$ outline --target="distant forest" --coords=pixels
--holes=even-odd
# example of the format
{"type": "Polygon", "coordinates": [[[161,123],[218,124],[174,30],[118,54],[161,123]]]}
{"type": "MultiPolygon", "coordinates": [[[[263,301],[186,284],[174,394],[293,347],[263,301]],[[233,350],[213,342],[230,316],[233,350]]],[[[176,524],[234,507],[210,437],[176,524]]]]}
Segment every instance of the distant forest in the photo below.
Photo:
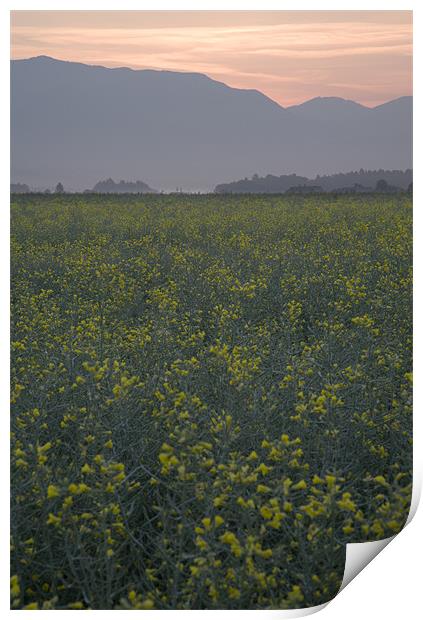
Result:
{"type": "Polygon", "coordinates": [[[396,170],[361,170],[357,171],[330,175],[317,176],[313,179],[294,174],[277,176],[271,175],[261,177],[256,174],[250,178],[217,185],[215,189],[215,193],[286,193],[340,192],[349,193],[372,192],[376,191],[385,192],[391,192],[407,190],[411,190],[412,178],[412,170],[408,169],[404,171],[396,170]]]}
{"type": "MultiPolygon", "coordinates": [[[[403,191],[412,191],[412,180],[413,172],[410,168],[404,171],[398,170],[362,170],[323,176],[318,175],[313,179],[293,174],[277,176],[270,174],[262,178],[256,174],[249,178],[217,185],[213,191],[220,194],[233,193],[270,194],[279,193],[306,194],[324,192],[351,193],[366,193],[370,192],[393,193],[403,191]]],[[[136,194],[151,193],[159,193],[140,180],[134,182],[121,180],[117,182],[110,178],[96,183],[93,188],[84,190],[85,193],[115,194],[130,193],[136,194]]],[[[11,183],[10,188],[11,193],[25,193],[38,192],[41,190],[34,190],[24,183],[11,183]]],[[[59,182],[53,192],[58,193],[64,193],[63,185],[59,182]]],[[[45,193],[51,193],[48,188],[45,193]]]]}
{"type": "MultiPolygon", "coordinates": [[[[111,178],[97,182],[93,188],[84,190],[84,193],[136,193],[158,193],[157,190],[153,189],[143,182],[139,180],[135,181],[136,182],[121,180],[117,183],[111,178]]],[[[11,183],[10,188],[11,193],[39,193],[39,190],[32,190],[27,184],[21,183],[11,183]]],[[[54,193],[63,193],[64,191],[62,183],[60,181],[56,186],[54,193]]],[[[51,190],[47,189],[44,193],[50,193],[51,190]]]]}
{"type": "Polygon", "coordinates": [[[151,188],[145,183],[139,180],[134,182],[121,180],[116,184],[113,179],[110,178],[103,181],[99,181],[92,190],[86,190],[87,192],[100,193],[157,193],[157,190],[151,188]]]}
{"type": "Polygon", "coordinates": [[[10,192],[13,193],[30,193],[31,191],[28,185],[27,184],[19,183],[11,183],[10,188],[10,192]]]}

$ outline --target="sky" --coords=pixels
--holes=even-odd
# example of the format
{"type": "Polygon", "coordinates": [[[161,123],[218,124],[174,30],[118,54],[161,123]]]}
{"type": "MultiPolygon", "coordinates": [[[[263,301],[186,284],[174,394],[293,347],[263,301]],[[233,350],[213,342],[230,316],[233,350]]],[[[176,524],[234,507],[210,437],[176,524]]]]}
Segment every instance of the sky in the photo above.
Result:
{"type": "Polygon", "coordinates": [[[412,93],[412,11],[94,11],[11,11],[11,57],[15,59],[46,55],[61,59],[111,67],[124,66],[136,69],[161,69],[204,73],[233,87],[259,90],[283,106],[293,105],[318,96],[335,96],[354,100],[370,107],[412,93]]]}

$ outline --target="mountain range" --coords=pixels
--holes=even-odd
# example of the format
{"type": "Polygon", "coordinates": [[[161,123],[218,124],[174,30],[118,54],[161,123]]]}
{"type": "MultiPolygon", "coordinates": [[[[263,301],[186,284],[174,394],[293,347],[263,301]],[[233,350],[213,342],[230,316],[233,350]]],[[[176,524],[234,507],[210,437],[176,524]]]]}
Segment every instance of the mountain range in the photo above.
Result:
{"type": "Polygon", "coordinates": [[[233,88],[199,73],[109,68],[59,60],[44,56],[11,61],[11,157],[12,181],[38,187],[53,186],[60,180],[67,189],[76,190],[91,187],[97,178],[142,178],[149,186],[172,192],[177,186],[185,191],[212,190],[216,184],[257,174],[277,175],[294,173],[308,177],[358,169],[406,169],[412,167],[412,97],[403,97],[372,108],[337,97],[318,97],[299,105],[283,107],[258,91],[233,88]]]}

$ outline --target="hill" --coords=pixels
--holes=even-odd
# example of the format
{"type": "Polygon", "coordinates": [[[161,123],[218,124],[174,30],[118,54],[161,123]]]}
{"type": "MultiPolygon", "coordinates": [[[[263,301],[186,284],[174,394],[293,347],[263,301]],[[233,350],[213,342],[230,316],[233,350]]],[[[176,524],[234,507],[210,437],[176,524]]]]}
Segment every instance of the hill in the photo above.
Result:
{"type": "Polygon", "coordinates": [[[11,135],[13,179],[34,186],[53,186],[60,178],[66,187],[74,190],[92,186],[95,180],[109,174],[122,178],[136,178],[141,169],[147,183],[167,191],[180,187],[184,190],[209,190],[222,180],[266,172],[274,175],[294,171],[307,177],[360,168],[406,169],[412,166],[412,98],[405,97],[372,109],[339,98],[318,98],[300,105],[284,108],[256,90],[235,89],[201,74],[92,66],[41,56],[24,60],[11,60],[11,135]]]}

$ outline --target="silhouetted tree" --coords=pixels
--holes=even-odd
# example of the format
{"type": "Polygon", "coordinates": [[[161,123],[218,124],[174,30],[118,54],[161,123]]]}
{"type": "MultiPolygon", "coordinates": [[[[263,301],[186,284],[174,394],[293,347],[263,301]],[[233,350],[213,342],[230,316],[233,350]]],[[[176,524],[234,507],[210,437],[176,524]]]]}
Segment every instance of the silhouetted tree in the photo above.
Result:
{"type": "Polygon", "coordinates": [[[376,191],[382,192],[386,192],[388,188],[388,184],[386,180],[382,179],[381,179],[377,181],[376,187],[376,191]]]}
{"type": "Polygon", "coordinates": [[[13,183],[10,185],[10,189],[11,193],[28,193],[30,192],[30,188],[27,184],[19,183],[13,183]]]}
{"type": "Polygon", "coordinates": [[[64,188],[62,183],[60,182],[58,182],[55,189],[55,193],[60,193],[58,194],[64,193],[64,188]]]}

